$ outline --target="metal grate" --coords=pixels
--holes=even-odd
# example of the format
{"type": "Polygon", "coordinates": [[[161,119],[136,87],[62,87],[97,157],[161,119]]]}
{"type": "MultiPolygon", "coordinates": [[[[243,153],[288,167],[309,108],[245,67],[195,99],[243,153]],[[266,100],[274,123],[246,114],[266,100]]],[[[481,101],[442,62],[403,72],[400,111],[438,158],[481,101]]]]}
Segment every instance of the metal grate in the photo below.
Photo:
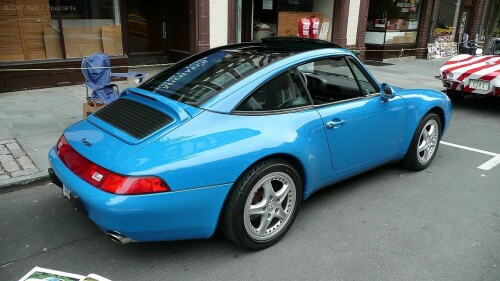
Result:
{"type": "Polygon", "coordinates": [[[129,99],[121,98],[97,111],[94,116],[104,121],[130,135],[138,139],[141,139],[146,137],[172,122],[173,120],[170,116],[156,109],[146,105],[129,99]]]}

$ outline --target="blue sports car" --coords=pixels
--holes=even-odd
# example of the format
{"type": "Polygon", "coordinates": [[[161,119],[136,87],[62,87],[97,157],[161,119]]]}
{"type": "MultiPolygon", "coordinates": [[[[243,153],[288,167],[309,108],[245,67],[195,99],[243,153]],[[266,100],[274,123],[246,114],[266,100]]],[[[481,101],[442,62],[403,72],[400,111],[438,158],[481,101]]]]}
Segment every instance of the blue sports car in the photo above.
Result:
{"type": "Polygon", "coordinates": [[[295,38],[269,38],[260,43],[242,43],[215,48],[192,56],[170,67],[135,88],[126,89],[119,99],[81,121],[69,126],[49,154],[51,177],[77,210],[82,211],[112,239],[119,242],[191,239],[211,237],[216,229],[239,245],[252,249],[263,249],[277,242],[292,226],[302,201],[320,189],[386,163],[398,161],[410,169],[421,170],[428,167],[436,154],[440,140],[452,118],[452,106],[446,95],[432,90],[405,90],[378,83],[352,53],[330,42],[295,38]]]}

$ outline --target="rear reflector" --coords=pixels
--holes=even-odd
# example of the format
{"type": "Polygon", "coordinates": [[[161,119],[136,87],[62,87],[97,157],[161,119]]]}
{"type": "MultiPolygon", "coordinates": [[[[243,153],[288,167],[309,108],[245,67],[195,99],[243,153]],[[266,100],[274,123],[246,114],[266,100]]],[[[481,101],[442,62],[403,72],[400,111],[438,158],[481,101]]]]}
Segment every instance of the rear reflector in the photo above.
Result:
{"type": "Polygon", "coordinates": [[[79,177],[90,184],[106,192],[117,194],[126,194],[130,195],[135,194],[143,194],[165,192],[170,191],[170,189],[166,183],[161,179],[157,177],[130,177],[117,174],[106,169],[88,160],[71,147],[63,135],[62,134],[56,146],[56,151],[62,162],[74,173],[79,177]]]}

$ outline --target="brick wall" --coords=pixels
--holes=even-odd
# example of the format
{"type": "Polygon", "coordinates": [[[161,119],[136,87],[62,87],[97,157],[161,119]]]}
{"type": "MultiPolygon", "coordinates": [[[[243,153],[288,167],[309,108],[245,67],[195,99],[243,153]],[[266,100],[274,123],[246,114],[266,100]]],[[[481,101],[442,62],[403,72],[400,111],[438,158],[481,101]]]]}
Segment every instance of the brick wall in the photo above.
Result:
{"type": "MultiPolygon", "coordinates": [[[[484,0],[476,0],[473,9],[472,14],[470,20],[472,20],[472,28],[470,32],[470,37],[471,39],[475,39],[476,34],[479,34],[479,31],[481,23],[481,17],[483,12],[484,6],[484,0]]],[[[478,40],[481,38],[477,38],[478,40]]]]}
{"type": "Polygon", "coordinates": [[[365,60],[365,54],[366,48],[363,43],[363,46],[351,45],[346,46],[346,49],[353,51],[356,55],[358,59],[360,59],[363,63],[365,60]]]}
{"type": "MultiPolygon", "coordinates": [[[[431,19],[432,16],[433,4],[434,1],[438,1],[436,8],[436,12],[439,8],[439,0],[424,0],[422,3],[420,16],[418,32],[417,37],[417,45],[416,58],[427,58],[427,46],[429,38],[429,31],[431,20],[435,23],[435,19],[431,19]]],[[[437,16],[437,11],[435,15],[437,16]]]]}
{"type": "Polygon", "coordinates": [[[359,54],[357,55],[360,60],[364,62],[365,60],[365,53],[366,49],[365,44],[366,31],[368,19],[368,16],[370,0],[360,0],[365,2],[360,6],[360,7],[358,23],[358,28],[357,32],[356,45],[354,46],[346,46],[351,50],[358,50],[359,54]],[[364,8],[364,10],[360,9],[364,8]]]}

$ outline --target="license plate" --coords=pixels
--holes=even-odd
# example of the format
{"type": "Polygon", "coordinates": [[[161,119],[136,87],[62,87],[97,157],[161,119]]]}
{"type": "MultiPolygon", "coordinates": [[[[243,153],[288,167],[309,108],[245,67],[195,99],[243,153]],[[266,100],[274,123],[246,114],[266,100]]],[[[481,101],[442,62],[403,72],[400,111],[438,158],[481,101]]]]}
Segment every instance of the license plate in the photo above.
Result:
{"type": "Polygon", "coordinates": [[[470,82],[470,88],[479,90],[483,90],[488,91],[490,86],[490,82],[488,81],[479,80],[475,79],[471,79],[470,82]]]}
{"type": "Polygon", "coordinates": [[[67,186],[63,184],[62,192],[63,196],[64,197],[68,199],[69,201],[71,198],[71,191],[66,187],[67,186]]]}

